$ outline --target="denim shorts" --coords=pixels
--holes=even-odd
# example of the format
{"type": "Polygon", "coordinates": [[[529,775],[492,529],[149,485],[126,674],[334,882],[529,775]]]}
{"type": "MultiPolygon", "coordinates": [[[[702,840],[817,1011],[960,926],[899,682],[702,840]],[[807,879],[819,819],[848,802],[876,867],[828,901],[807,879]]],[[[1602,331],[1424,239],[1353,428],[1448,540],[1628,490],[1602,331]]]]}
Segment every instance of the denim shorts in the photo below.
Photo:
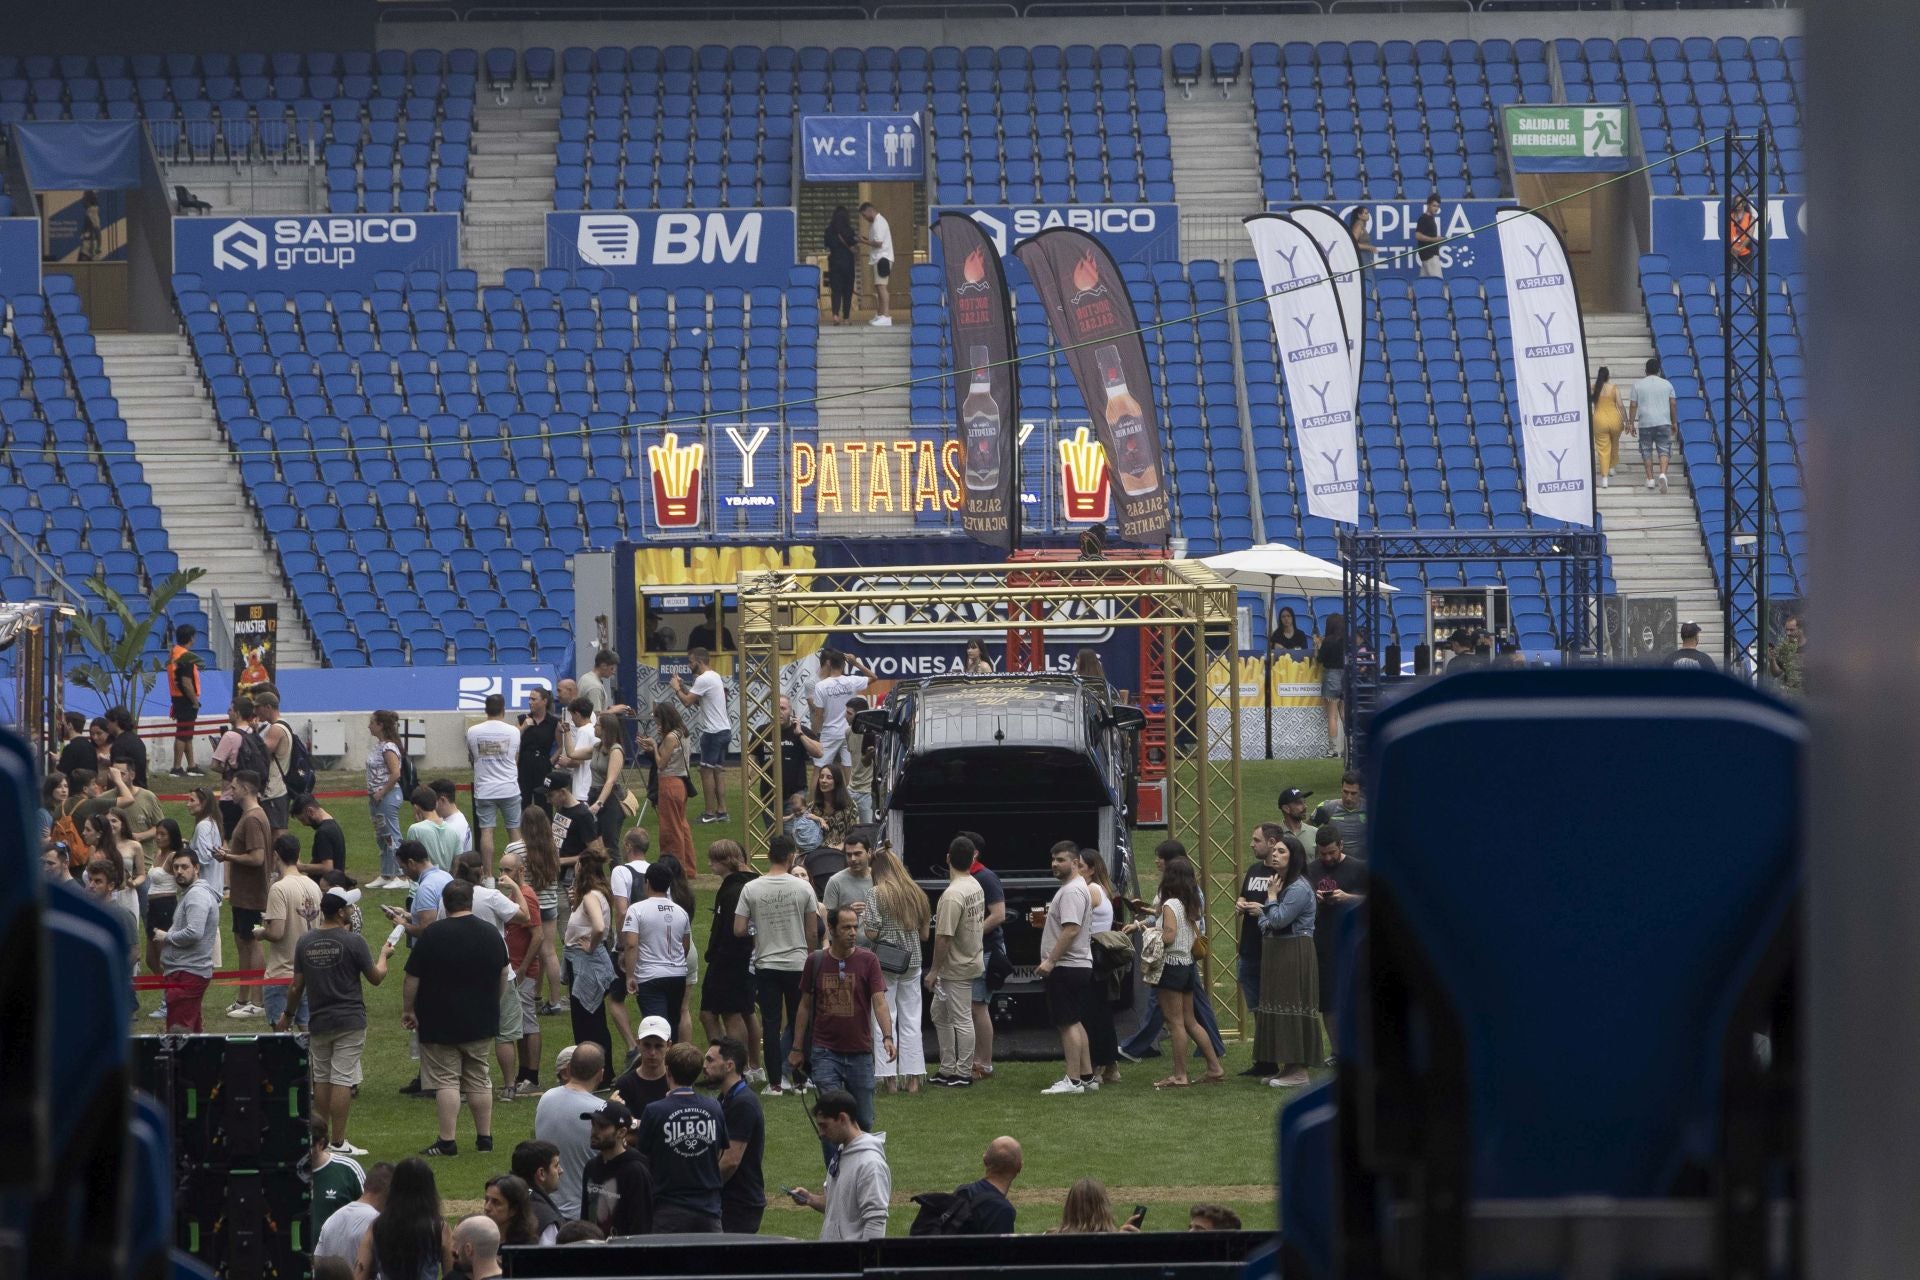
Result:
{"type": "Polygon", "coordinates": [[[1639,454],[1643,458],[1652,458],[1657,454],[1663,456],[1670,456],[1671,448],[1672,428],[1667,425],[1643,425],[1639,428],[1638,445],[1639,454]]]}
{"type": "Polygon", "coordinates": [[[1174,992],[1191,992],[1197,988],[1197,968],[1193,963],[1185,964],[1167,964],[1163,966],[1160,980],[1156,989],[1174,992]]]}
{"type": "Polygon", "coordinates": [[[523,815],[521,798],[517,794],[501,798],[474,798],[474,809],[476,824],[481,830],[499,826],[515,830],[519,826],[523,815]]]}
{"type": "Polygon", "coordinates": [[[711,733],[701,733],[699,741],[699,763],[702,767],[718,769],[723,765],[724,759],[731,742],[732,730],[722,730],[711,733]]]}

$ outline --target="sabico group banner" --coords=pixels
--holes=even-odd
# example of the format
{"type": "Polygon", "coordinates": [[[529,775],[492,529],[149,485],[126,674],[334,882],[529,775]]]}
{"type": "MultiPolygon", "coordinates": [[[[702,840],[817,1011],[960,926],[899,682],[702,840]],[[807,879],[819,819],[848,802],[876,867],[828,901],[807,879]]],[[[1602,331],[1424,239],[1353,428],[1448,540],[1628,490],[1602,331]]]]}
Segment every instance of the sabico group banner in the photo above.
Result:
{"type": "Polygon", "coordinates": [[[926,153],[922,123],[917,115],[804,115],[800,122],[803,182],[918,181],[926,169],[926,153]]]}
{"type": "Polygon", "coordinates": [[[278,669],[277,620],[277,604],[273,603],[235,604],[233,615],[233,652],[235,685],[240,692],[246,692],[257,686],[273,682],[278,669]]]}
{"type": "Polygon", "coordinates": [[[1557,104],[1518,104],[1505,107],[1504,126],[1507,150],[1516,172],[1624,172],[1630,167],[1629,122],[1632,118],[1624,106],[1592,106],[1557,104]]]}
{"type": "Polygon", "coordinates": [[[768,285],[784,286],[796,261],[796,218],[793,209],[680,210],[547,214],[547,266],[567,268],[594,267],[605,271],[614,284],[630,289],[645,286],[669,288],[685,285],[752,287],[768,285]]]}
{"type": "Polygon", "coordinates": [[[1355,390],[1339,299],[1323,252],[1312,233],[1289,217],[1267,214],[1245,220],[1261,275],[1280,354],[1289,407],[1305,476],[1309,514],[1357,525],[1359,516],[1359,481],[1355,390]]]}
{"type": "MultiPolygon", "coordinates": [[[[1442,274],[1492,278],[1502,275],[1499,240],[1493,222],[1500,209],[1511,207],[1506,201],[1469,199],[1443,202],[1440,217],[1441,234],[1449,241],[1441,247],[1442,274]]],[[[1376,247],[1375,261],[1368,271],[1387,276],[1417,276],[1414,231],[1422,210],[1422,198],[1408,201],[1370,201],[1334,206],[1331,211],[1344,223],[1356,207],[1366,207],[1371,213],[1370,236],[1376,247]]],[[[1290,215],[1306,205],[1278,202],[1269,204],[1269,211],[1290,215]]]]}
{"type": "Polygon", "coordinates": [[[173,219],[174,272],[200,275],[208,291],[371,289],[376,272],[427,269],[444,272],[459,267],[459,216],[450,212],[400,215],[345,214],[239,218],[177,217],[173,219]]]}
{"type": "Polygon", "coordinates": [[[1001,256],[1009,256],[1018,242],[1047,230],[1064,227],[1097,237],[1115,259],[1125,261],[1177,260],[1179,256],[1179,206],[1171,203],[1143,203],[1128,205],[1049,205],[993,206],[959,205],[936,206],[931,213],[935,221],[946,214],[961,214],[973,219],[1001,256]]]}
{"type": "Polygon", "coordinates": [[[40,224],[36,218],[0,218],[0,296],[39,292],[41,286],[40,224]]]}
{"type": "Polygon", "coordinates": [[[1011,308],[1000,259],[980,227],[967,216],[946,213],[935,226],[940,243],[953,348],[954,400],[958,407],[957,436],[963,447],[965,492],[962,527],[978,540],[1011,552],[1018,543],[1017,368],[1011,361],[1014,350],[1011,308]]]}
{"type": "Polygon", "coordinates": [[[1113,258],[1092,235],[1066,228],[1055,228],[1022,242],[1014,253],[1031,277],[1044,305],[1055,346],[1064,349],[1077,384],[1097,426],[1110,462],[1120,537],[1132,542],[1165,544],[1169,529],[1168,495],[1159,428],[1149,372],[1135,311],[1113,258]]]}
{"type": "Polygon", "coordinates": [[[1523,439],[1524,482],[1529,508],[1538,515],[1585,526],[1594,524],[1593,453],[1583,323],[1572,274],[1562,242],[1549,222],[1528,210],[1510,209],[1502,212],[1498,227],[1506,269],[1510,338],[1523,439]]]}
{"type": "Polygon", "coordinates": [[[1348,351],[1352,382],[1356,392],[1361,383],[1364,354],[1364,283],[1359,269],[1357,248],[1349,227],[1329,210],[1315,206],[1300,206],[1287,216],[1310,235],[1321,250],[1338,297],[1348,351]]]}
{"type": "MultiPolygon", "coordinates": [[[[1720,197],[1659,197],[1652,200],[1652,251],[1668,257],[1673,274],[1703,273],[1720,277],[1729,223],[1726,205],[1720,197]]],[[[1764,228],[1769,274],[1775,276],[1805,270],[1804,242],[1807,234],[1806,198],[1800,195],[1773,196],[1765,201],[1764,228]]]]}

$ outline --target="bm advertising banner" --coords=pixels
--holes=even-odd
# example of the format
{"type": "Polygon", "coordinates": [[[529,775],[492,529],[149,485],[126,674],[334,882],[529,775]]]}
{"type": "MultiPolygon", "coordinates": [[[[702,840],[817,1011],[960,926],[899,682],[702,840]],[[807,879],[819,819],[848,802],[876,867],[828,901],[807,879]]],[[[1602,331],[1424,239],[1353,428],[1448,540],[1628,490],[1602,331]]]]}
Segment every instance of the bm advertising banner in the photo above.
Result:
{"type": "Polygon", "coordinates": [[[459,267],[459,216],[450,212],[400,215],[347,214],[240,217],[177,217],[173,219],[174,272],[200,275],[208,291],[234,290],[243,292],[300,290],[371,289],[376,272],[422,269],[445,271],[459,267]]]}
{"type": "Polygon", "coordinates": [[[1516,172],[1624,172],[1630,167],[1629,136],[1631,116],[1625,106],[1591,106],[1556,104],[1523,104],[1506,106],[1504,116],[1507,149],[1516,172]]]}
{"type": "Polygon", "coordinates": [[[1078,230],[1057,227],[1023,242],[1016,251],[1042,299],[1055,345],[1063,349],[1108,455],[1121,538],[1138,543],[1166,543],[1169,532],[1169,503],[1155,399],[1136,314],[1116,263],[1099,241],[1078,230]]]}
{"type": "MultiPolygon", "coordinates": [[[[1652,251],[1667,256],[1673,275],[1700,273],[1718,278],[1722,274],[1725,239],[1729,229],[1725,203],[1718,197],[1658,197],[1652,200],[1652,251]]],[[[1764,220],[1769,274],[1776,276],[1806,270],[1804,246],[1807,233],[1807,199],[1801,195],[1774,196],[1765,201],[1764,220]]]]}
{"type": "Polygon", "coordinates": [[[935,226],[942,248],[958,418],[957,433],[963,449],[965,498],[963,521],[966,532],[983,542],[1011,552],[1017,544],[1019,499],[1017,432],[1018,388],[1011,304],[1000,259],[980,227],[971,218],[947,213],[935,226]]]}
{"type": "Polygon", "coordinates": [[[604,270],[615,285],[631,289],[646,286],[669,288],[683,285],[752,287],[785,285],[796,260],[796,216],[792,209],[674,210],[547,214],[547,266],[567,268],[594,267],[604,270]]]}

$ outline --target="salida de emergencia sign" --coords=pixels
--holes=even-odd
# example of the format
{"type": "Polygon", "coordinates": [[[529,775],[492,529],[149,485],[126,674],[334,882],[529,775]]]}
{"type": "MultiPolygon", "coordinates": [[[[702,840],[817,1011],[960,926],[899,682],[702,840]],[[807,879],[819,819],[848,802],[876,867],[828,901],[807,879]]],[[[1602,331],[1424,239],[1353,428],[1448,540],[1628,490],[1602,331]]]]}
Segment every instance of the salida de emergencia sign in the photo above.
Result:
{"type": "Polygon", "coordinates": [[[1507,149],[1516,172],[1588,172],[1625,171],[1630,165],[1629,117],[1625,106],[1509,105],[1504,114],[1507,149]]]}

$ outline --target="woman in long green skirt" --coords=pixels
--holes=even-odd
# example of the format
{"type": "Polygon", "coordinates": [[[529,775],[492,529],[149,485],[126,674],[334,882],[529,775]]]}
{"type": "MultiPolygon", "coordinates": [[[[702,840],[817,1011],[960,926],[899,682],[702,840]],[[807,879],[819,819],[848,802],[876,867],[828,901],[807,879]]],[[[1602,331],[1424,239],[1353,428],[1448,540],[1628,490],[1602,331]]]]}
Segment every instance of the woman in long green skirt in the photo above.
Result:
{"type": "Polygon", "coordinates": [[[1308,1083],[1307,1064],[1319,1059],[1321,1042],[1318,1009],[1318,962],[1313,938],[1317,902],[1305,876],[1306,856],[1303,845],[1293,836],[1283,835],[1270,856],[1277,859],[1259,922],[1263,940],[1259,1000],[1256,1009],[1255,1060],[1279,1064],[1278,1073],[1264,1082],[1275,1088],[1298,1088],[1308,1083]]]}

